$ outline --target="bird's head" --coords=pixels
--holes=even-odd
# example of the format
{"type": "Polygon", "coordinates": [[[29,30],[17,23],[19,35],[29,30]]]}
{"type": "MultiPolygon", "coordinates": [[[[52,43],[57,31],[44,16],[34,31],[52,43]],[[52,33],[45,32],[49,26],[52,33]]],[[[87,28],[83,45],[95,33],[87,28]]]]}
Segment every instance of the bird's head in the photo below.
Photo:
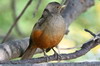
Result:
{"type": "Polygon", "coordinates": [[[49,3],[45,9],[46,9],[51,13],[60,13],[61,12],[63,8],[65,8],[66,5],[62,5],[56,2],[53,2],[49,3]]]}

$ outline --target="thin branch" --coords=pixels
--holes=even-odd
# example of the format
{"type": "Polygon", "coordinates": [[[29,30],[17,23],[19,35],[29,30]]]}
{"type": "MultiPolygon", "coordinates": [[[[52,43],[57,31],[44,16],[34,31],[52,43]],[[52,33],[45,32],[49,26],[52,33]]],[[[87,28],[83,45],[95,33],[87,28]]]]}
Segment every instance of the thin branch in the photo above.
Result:
{"type": "Polygon", "coordinates": [[[87,29],[84,29],[85,31],[89,33],[94,37],[97,36],[95,34],[87,29]]]}
{"type": "MultiPolygon", "coordinates": [[[[11,4],[12,12],[13,20],[15,21],[17,17],[16,10],[16,0],[11,0],[11,4]]],[[[24,36],[20,30],[19,27],[18,22],[15,27],[16,31],[17,32],[19,36],[24,36]]]]}
{"type": "Polygon", "coordinates": [[[8,32],[4,38],[1,43],[4,43],[7,39],[11,32],[13,28],[17,23],[18,21],[24,13],[30,4],[31,4],[32,0],[29,0],[28,2],[20,14],[16,19],[12,26],[10,28],[8,32]]]}
{"type": "Polygon", "coordinates": [[[36,7],[33,13],[33,17],[35,17],[36,13],[37,12],[42,1],[43,0],[38,0],[37,6],[36,7]]]}
{"type": "Polygon", "coordinates": [[[69,48],[58,48],[61,50],[70,50],[74,49],[81,48],[80,44],[79,46],[77,46],[69,48]]]}

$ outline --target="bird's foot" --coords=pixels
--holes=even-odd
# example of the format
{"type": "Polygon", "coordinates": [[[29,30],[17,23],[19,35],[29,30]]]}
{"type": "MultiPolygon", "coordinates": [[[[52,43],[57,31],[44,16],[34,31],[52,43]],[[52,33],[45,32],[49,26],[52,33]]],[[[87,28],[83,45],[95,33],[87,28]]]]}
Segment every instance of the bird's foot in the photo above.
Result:
{"type": "Polygon", "coordinates": [[[49,62],[49,58],[48,55],[44,55],[45,59],[46,57],[46,62],[49,62]]]}
{"type": "Polygon", "coordinates": [[[61,61],[62,59],[61,55],[59,55],[52,47],[53,52],[54,50],[54,55],[56,56],[58,61],[61,61]]]}
{"type": "Polygon", "coordinates": [[[56,58],[57,56],[57,60],[60,61],[62,60],[61,54],[60,56],[58,53],[53,54],[55,55],[56,58]]]}
{"type": "Polygon", "coordinates": [[[46,62],[50,61],[49,60],[48,56],[45,52],[43,48],[44,57],[46,58],[46,62]]]}

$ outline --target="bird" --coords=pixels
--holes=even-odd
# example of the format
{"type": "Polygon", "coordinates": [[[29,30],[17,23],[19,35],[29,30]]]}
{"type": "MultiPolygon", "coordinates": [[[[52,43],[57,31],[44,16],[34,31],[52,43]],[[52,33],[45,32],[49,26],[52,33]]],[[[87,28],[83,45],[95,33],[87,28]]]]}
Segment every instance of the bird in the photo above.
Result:
{"type": "Polygon", "coordinates": [[[57,53],[54,49],[54,47],[58,45],[62,39],[64,35],[66,32],[66,24],[63,17],[61,16],[61,12],[65,6],[66,5],[62,5],[57,2],[50,2],[46,7],[44,10],[42,15],[38,21],[37,21],[32,30],[29,41],[29,45],[28,47],[23,54],[21,60],[27,59],[31,59],[33,56],[37,48],[39,48],[43,50],[45,56],[46,56],[46,52],[50,51],[52,49],[56,55],[57,53]]]}

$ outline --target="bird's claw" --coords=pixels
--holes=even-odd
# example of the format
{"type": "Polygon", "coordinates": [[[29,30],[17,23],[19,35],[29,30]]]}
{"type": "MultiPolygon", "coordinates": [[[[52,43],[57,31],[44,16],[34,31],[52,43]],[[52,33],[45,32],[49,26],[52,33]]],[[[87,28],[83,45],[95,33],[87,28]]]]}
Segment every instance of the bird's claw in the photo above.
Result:
{"type": "Polygon", "coordinates": [[[58,61],[61,61],[62,59],[61,55],[60,55],[57,53],[53,54],[56,56],[58,61]]]}

